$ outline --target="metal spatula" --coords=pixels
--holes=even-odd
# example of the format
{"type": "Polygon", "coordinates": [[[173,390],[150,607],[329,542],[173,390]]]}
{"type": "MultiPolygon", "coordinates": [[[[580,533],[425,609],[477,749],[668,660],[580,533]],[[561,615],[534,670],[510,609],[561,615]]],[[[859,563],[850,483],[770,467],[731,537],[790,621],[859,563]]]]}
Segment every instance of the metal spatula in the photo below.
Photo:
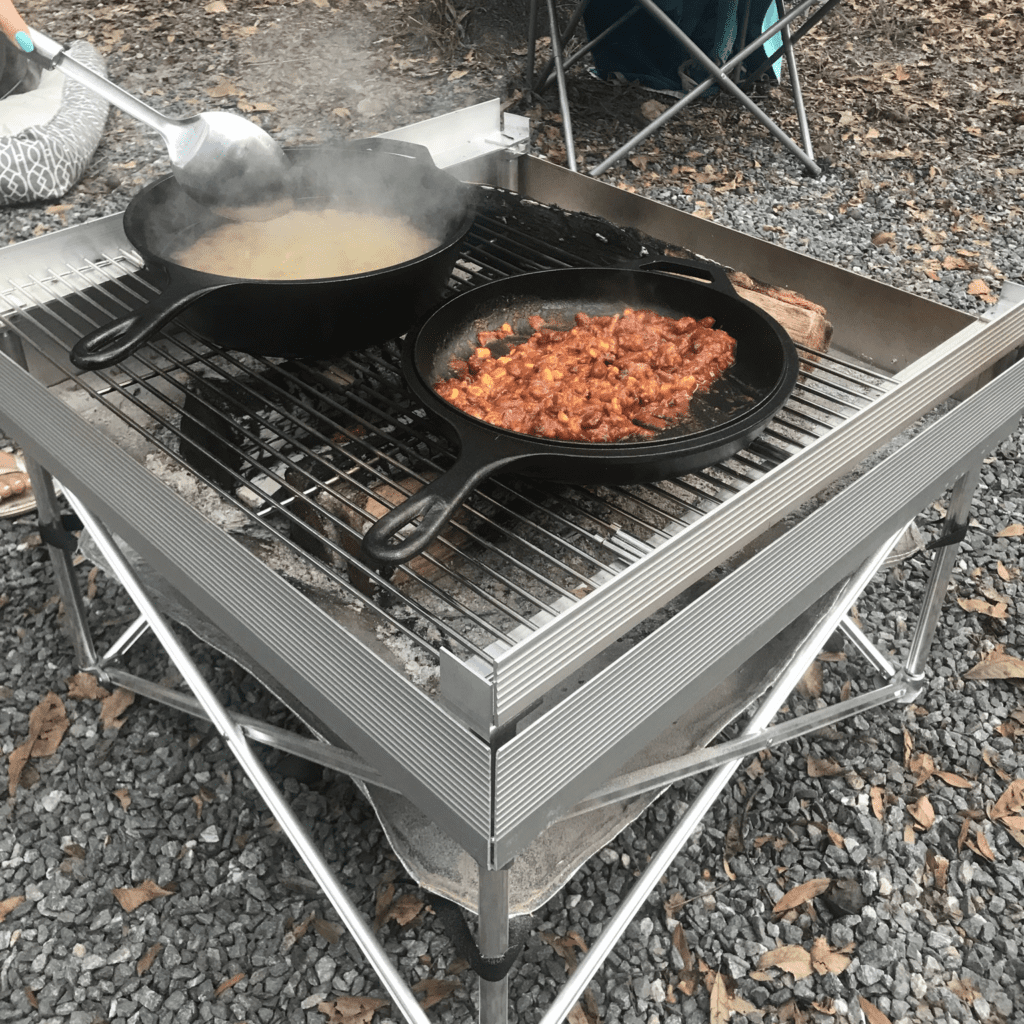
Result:
{"type": "Polygon", "coordinates": [[[26,26],[9,0],[0,0],[0,28],[18,43],[27,56],[48,69],[57,69],[126,113],[156,130],[166,142],[173,173],[183,190],[200,203],[231,219],[264,219],[280,211],[286,195],[286,175],[290,165],[282,149],[266,132],[242,116],[224,111],[206,112],[182,119],[168,118],[130,93],[108,81],[68,55],[63,45],[26,26]]]}

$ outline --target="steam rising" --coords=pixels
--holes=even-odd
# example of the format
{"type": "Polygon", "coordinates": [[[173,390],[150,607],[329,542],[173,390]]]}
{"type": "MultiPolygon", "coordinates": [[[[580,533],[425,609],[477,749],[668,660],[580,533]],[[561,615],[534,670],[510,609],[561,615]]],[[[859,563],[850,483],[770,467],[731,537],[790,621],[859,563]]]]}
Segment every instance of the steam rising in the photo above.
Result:
{"type": "MultiPolygon", "coordinates": [[[[286,151],[290,161],[282,195],[279,188],[272,189],[265,200],[242,212],[233,210],[231,219],[267,220],[296,206],[309,209],[333,209],[407,217],[411,224],[426,235],[444,242],[468,215],[468,189],[451,176],[436,169],[423,148],[389,140],[367,139],[349,143],[286,151]]],[[[162,259],[175,262],[173,255],[224,221],[218,214],[189,198],[172,179],[165,179],[141,193],[130,205],[125,220],[126,230],[133,243],[162,259]]]]}

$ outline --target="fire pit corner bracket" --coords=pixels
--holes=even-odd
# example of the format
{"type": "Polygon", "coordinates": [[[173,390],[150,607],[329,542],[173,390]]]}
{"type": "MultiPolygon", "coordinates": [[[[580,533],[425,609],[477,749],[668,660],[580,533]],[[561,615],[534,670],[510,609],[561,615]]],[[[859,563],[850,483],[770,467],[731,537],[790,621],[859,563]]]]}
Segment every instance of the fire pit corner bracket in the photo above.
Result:
{"type": "Polygon", "coordinates": [[[486,662],[480,661],[479,666],[473,663],[460,660],[446,648],[442,647],[440,651],[440,666],[439,689],[442,700],[477,733],[486,738],[491,733],[495,712],[494,683],[487,676],[486,662]]]}

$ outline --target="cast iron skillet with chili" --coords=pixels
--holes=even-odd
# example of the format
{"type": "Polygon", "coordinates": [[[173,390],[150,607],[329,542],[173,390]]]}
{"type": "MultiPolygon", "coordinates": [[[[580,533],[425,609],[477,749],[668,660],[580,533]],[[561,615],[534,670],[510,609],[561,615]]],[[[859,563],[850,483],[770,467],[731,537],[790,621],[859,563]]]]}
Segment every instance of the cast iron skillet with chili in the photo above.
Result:
{"type": "Polygon", "coordinates": [[[698,261],[660,257],[622,268],[592,268],[544,271],[493,282],[450,299],[407,336],[403,350],[403,371],[412,390],[460,450],[453,465],[375,523],[362,539],[367,558],[383,566],[403,563],[424,549],[438,534],[473,488],[492,474],[505,471],[575,483],[643,483],[679,475],[720,462],[749,444],[786,402],[796,382],[800,362],[793,342],[775,318],[737,295],[722,268],[698,261]],[[717,327],[737,339],[735,365],[705,394],[695,394],[685,421],[650,437],[607,443],[562,441],[504,430],[460,411],[435,393],[434,384],[450,376],[451,359],[466,359],[477,346],[477,332],[496,329],[505,321],[526,336],[525,318],[539,314],[552,324],[570,325],[579,310],[592,316],[619,313],[627,306],[677,318],[713,316],[717,327]]]}
{"type": "Polygon", "coordinates": [[[473,223],[471,189],[435,166],[427,148],[395,140],[367,139],[355,142],[287,151],[295,172],[290,191],[297,204],[309,205],[310,201],[389,216],[404,216],[438,243],[422,255],[394,265],[352,275],[301,280],[262,280],[201,272],[176,263],[173,255],[224,221],[186,196],[171,176],[151,184],[132,199],[124,215],[124,232],[158,283],[161,290],[141,308],[95,330],[73,346],[71,361],[82,369],[98,369],[125,359],[173,318],[205,341],[245,353],[325,359],[400,335],[441,300],[462,241],[473,223]]]}

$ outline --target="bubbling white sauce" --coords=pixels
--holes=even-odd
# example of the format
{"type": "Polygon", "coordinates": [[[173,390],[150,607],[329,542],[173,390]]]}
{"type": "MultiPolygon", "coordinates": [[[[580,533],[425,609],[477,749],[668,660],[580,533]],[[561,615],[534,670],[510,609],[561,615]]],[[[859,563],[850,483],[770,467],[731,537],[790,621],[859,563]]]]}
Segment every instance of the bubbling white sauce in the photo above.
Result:
{"type": "Polygon", "coordinates": [[[314,210],[294,209],[271,220],[222,223],[172,255],[173,260],[184,267],[216,275],[263,280],[289,280],[330,278],[367,272],[395,265],[425,254],[439,243],[411,224],[406,217],[330,209],[314,210]]]}

